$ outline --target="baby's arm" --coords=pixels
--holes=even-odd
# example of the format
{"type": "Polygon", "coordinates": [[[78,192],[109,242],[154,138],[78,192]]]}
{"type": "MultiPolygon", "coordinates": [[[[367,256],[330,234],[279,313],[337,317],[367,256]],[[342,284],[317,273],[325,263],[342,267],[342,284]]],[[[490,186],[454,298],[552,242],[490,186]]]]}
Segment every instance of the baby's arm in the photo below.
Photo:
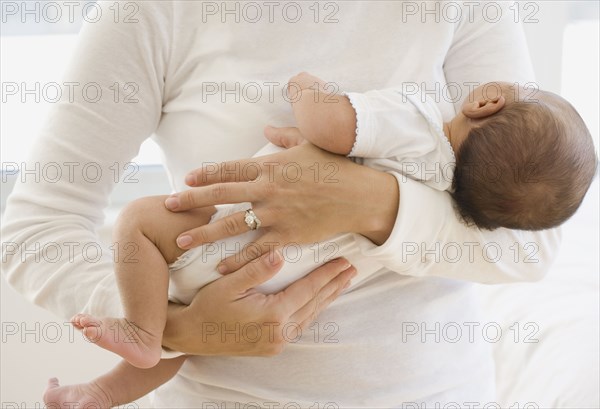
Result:
{"type": "Polygon", "coordinates": [[[350,92],[344,95],[327,95],[327,84],[318,78],[306,73],[302,73],[290,79],[288,88],[298,128],[265,128],[265,136],[275,143],[281,139],[280,132],[295,136],[294,140],[306,140],[323,149],[331,152],[364,159],[359,163],[384,171],[395,171],[407,177],[420,181],[437,190],[448,190],[451,185],[454,167],[454,155],[448,139],[444,136],[442,115],[433,100],[410,97],[394,88],[367,91],[363,93],[350,92]]]}
{"type": "Polygon", "coordinates": [[[288,85],[288,94],[291,101],[299,130],[303,137],[316,146],[333,153],[347,155],[351,152],[356,136],[356,114],[349,100],[346,96],[335,94],[327,89],[334,86],[314,76],[303,72],[291,78],[288,85]]]}
{"type": "MultiPolygon", "coordinates": [[[[373,90],[365,93],[335,94],[334,85],[304,72],[290,78],[288,85],[288,93],[301,137],[316,146],[333,153],[365,158],[389,159],[399,164],[403,158],[420,158],[437,148],[437,138],[432,132],[430,125],[421,111],[426,111],[427,116],[439,121],[442,127],[441,114],[431,102],[419,102],[419,109],[396,89],[373,90]]],[[[395,170],[404,171],[400,166],[393,166],[395,170]]]]}
{"type": "Polygon", "coordinates": [[[186,357],[182,356],[172,359],[163,359],[154,367],[147,369],[137,368],[123,360],[116,367],[109,372],[88,383],[75,385],[60,386],[56,378],[51,379],[44,395],[44,401],[47,407],[59,408],[78,407],[108,408],[126,404],[142,397],[171,379],[181,367],[186,357]],[[80,406],[72,406],[77,402],[80,406]]]}

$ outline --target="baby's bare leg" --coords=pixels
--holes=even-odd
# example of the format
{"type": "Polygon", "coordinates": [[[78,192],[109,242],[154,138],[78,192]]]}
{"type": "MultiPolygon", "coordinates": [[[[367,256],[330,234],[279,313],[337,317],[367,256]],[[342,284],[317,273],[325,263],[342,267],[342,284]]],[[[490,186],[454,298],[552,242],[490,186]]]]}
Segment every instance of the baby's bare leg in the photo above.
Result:
{"type": "Polygon", "coordinates": [[[60,386],[56,378],[50,379],[43,399],[48,408],[85,408],[104,409],[126,404],[142,397],[166,382],[172,378],[180,368],[185,360],[185,355],[174,359],[163,359],[151,369],[139,369],[123,360],[120,364],[109,372],[90,382],[76,385],[60,386]]]}
{"type": "Polygon", "coordinates": [[[116,258],[115,270],[125,314],[125,318],[97,318],[84,314],[77,314],[72,321],[75,326],[83,330],[86,337],[100,346],[118,354],[134,366],[141,368],[151,368],[160,360],[162,335],[165,326],[168,301],[167,296],[169,276],[168,265],[185,251],[177,247],[175,240],[181,232],[206,224],[214,212],[214,208],[207,208],[181,213],[172,213],[165,208],[164,201],[167,196],[156,196],[139,199],[129,204],[120,215],[114,230],[116,258]]]}

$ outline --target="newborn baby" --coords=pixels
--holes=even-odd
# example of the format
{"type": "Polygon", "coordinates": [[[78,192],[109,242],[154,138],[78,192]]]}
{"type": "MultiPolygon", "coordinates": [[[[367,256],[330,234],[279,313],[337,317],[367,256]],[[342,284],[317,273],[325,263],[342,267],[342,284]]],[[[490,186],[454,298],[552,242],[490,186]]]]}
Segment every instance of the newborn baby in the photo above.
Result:
{"type": "Polygon", "coordinates": [[[291,80],[303,90],[293,105],[299,131],[306,140],[328,151],[353,157],[368,158],[361,163],[384,171],[393,169],[437,189],[450,191],[458,211],[466,223],[490,230],[501,227],[523,230],[541,230],[558,226],[574,214],[588,189],[596,171],[597,161],[591,136],[583,120],[572,106],[560,96],[544,91],[535,92],[506,82],[487,83],[475,88],[467,97],[460,112],[449,122],[443,123],[441,114],[433,102],[392,89],[363,93],[348,93],[344,96],[327,95],[323,81],[308,74],[301,74],[291,80]],[[406,123],[405,131],[399,136],[387,122],[406,123]],[[417,124],[424,119],[429,123],[429,130],[417,124]]]}
{"type": "MultiPolygon", "coordinates": [[[[393,89],[329,96],[322,80],[304,73],[291,79],[288,89],[298,128],[265,128],[266,136],[273,141],[283,134],[294,134],[327,151],[350,156],[367,166],[386,171],[399,171],[436,189],[449,191],[463,220],[482,229],[508,228],[534,230],[551,228],[564,222],[577,210],[596,172],[597,161],[591,137],[581,118],[570,104],[557,95],[540,91],[532,101],[525,101],[525,89],[506,83],[485,84],[471,92],[459,113],[447,124],[433,103],[405,95],[393,89]],[[386,122],[399,122],[407,129],[400,135],[386,130],[386,122]]],[[[165,195],[140,199],[126,206],[115,227],[115,242],[119,244],[119,254],[128,254],[126,246],[137,245],[136,264],[117,259],[116,272],[125,314],[123,318],[99,318],[77,314],[71,321],[88,339],[126,359],[112,371],[89,383],[61,387],[56,379],[51,379],[43,400],[48,405],[71,408],[75,401],[83,406],[112,407],[138,399],[174,376],[185,360],[185,356],[160,360],[168,299],[188,304],[200,287],[220,277],[216,267],[223,258],[222,249],[236,249],[235,253],[258,237],[261,216],[248,211],[250,204],[231,205],[173,213],[164,208],[165,195]],[[250,230],[246,234],[186,251],[175,245],[179,233],[236,213],[245,218],[250,230]]],[[[346,257],[360,272],[354,284],[377,272],[382,267],[361,255],[361,249],[374,245],[357,234],[341,234],[326,242],[299,248],[300,257],[289,263],[271,280],[257,290],[275,293],[334,257],[346,257]]],[[[257,156],[277,151],[277,147],[268,144],[257,156]]],[[[281,249],[272,256],[282,258],[281,249]]]]}

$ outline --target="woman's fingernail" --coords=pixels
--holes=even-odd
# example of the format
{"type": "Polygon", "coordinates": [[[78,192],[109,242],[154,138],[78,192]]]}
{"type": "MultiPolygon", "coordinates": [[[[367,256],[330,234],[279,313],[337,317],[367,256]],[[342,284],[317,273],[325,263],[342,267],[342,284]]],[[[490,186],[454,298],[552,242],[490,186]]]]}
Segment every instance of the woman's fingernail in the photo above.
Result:
{"type": "Polygon", "coordinates": [[[274,266],[278,265],[282,260],[282,257],[280,251],[276,249],[272,253],[271,252],[267,258],[267,264],[274,266]]]}
{"type": "Polygon", "coordinates": [[[188,174],[185,178],[185,183],[190,186],[192,186],[196,184],[197,180],[196,175],[194,174],[188,174]]]}
{"type": "Polygon", "coordinates": [[[165,206],[169,209],[171,210],[175,210],[180,206],[180,202],[179,198],[175,196],[170,196],[172,197],[167,198],[165,202],[165,206]]]}
{"type": "Polygon", "coordinates": [[[226,274],[228,271],[228,269],[226,265],[224,264],[219,264],[217,267],[218,272],[221,274],[226,274]]]}
{"type": "Polygon", "coordinates": [[[177,238],[177,243],[180,248],[183,248],[187,246],[192,243],[193,240],[191,236],[187,235],[185,235],[177,238]]]}
{"type": "Polygon", "coordinates": [[[351,265],[347,260],[343,259],[339,259],[338,262],[342,272],[343,271],[344,271],[351,267],[351,265]]]}

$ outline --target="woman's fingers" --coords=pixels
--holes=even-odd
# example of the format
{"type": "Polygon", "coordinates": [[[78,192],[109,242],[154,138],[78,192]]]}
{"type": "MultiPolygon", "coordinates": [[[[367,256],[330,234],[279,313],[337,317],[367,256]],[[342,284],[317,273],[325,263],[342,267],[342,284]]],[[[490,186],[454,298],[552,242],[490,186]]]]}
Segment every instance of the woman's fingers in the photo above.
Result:
{"type": "MultiPolygon", "coordinates": [[[[200,227],[181,233],[176,240],[178,246],[182,249],[190,249],[208,243],[212,243],[222,239],[238,236],[251,230],[245,220],[246,216],[246,212],[236,212],[236,213],[200,227]]],[[[269,217],[264,213],[256,209],[252,209],[260,221],[260,225],[264,227],[268,226],[269,217]]],[[[261,253],[249,260],[259,257],[261,253]]],[[[237,268],[228,270],[235,271],[237,268]]]]}
{"type": "Polygon", "coordinates": [[[251,182],[243,182],[241,183],[220,183],[209,186],[195,188],[176,193],[168,197],[165,201],[166,208],[172,211],[183,211],[191,209],[219,204],[224,204],[248,202],[254,202],[260,198],[255,185],[250,185],[251,182]]]}
{"type": "Polygon", "coordinates": [[[314,311],[322,311],[322,307],[315,302],[321,295],[333,293],[336,288],[344,286],[356,271],[346,259],[341,258],[329,262],[318,268],[303,278],[298,280],[279,293],[278,301],[293,320],[290,321],[301,323],[309,316],[309,309],[302,309],[305,305],[313,303],[314,311]],[[304,312],[296,313],[301,310],[304,312]]]}
{"type": "Polygon", "coordinates": [[[166,331],[168,341],[165,345],[187,353],[206,355],[240,355],[271,356],[280,353],[288,340],[280,329],[288,322],[304,323],[324,309],[339,293],[350,278],[354,270],[346,260],[336,260],[320,267],[306,277],[296,282],[283,291],[272,295],[265,295],[252,289],[269,280],[280,270],[284,262],[280,251],[272,251],[253,261],[236,271],[201,288],[189,307],[169,308],[170,314],[166,331]],[[246,327],[246,323],[267,325],[262,336],[246,338],[242,335],[237,342],[232,342],[230,336],[224,336],[223,328],[246,327]]]}
{"type": "Polygon", "coordinates": [[[275,251],[265,254],[261,257],[247,264],[238,270],[222,278],[220,281],[230,289],[240,294],[244,294],[249,289],[256,287],[270,279],[280,270],[283,265],[284,261],[280,251],[275,251]]]}
{"type": "Polygon", "coordinates": [[[211,185],[216,183],[245,182],[251,181],[257,178],[261,173],[261,163],[252,159],[246,159],[219,163],[211,163],[205,164],[202,168],[196,169],[187,174],[185,180],[186,184],[191,187],[211,185]]]}
{"type": "Polygon", "coordinates": [[[278,248],[282,247],[282,243],[276,241],[274,236],[267,233],[256,240],[256,241],[249,243],[238,253],[222,260],[217,267],[218,271],[222,274],[226,274],[235,271],[264,254],[271,252],[278,248]]]}
{"type": "Polygon", "coordinates": [[[294,147],[301,144],[305,142],[305,140],[297,127],[284,127],[280,128],[276,127],[268,126],[264,128],[264,134],[267,139],[272,143],[278,146],[283,147],[287,149],[294,147]]]}
{"type": "MultiPolygon", "coordinates": [[[[185,250],[200,246],[207,243],[214,243],[215,241],[237,236],[248,232],[251,230],[246,222],[247,212],[237,212],[233,214],[200,227],[181,233],[177,238],[177,246],[185,250]]],[[[233,259],[225,264],[228,266],[228,271],[235,271],[249,261],[253,260],[270,250],[268,249],[257,254],[256,249],[261,247],[259,241],[246,244],[241,250],[247,253],[246,261],[242,263],[234,263],[233,258],[240,258],[239,253],[226,259],[233,259]]],[[[261,228],[267,226],[270,219],[265,213],[254,209],[254,214],[260,221],[261,228]]],[[[279,246],[270,246],[272,248],[279,246]]]]}
{"type": "MultiPolygon", "coordinates": [[[[338,282],[338,278],[334,279],[334,282],[330,282],[326,288],[324,288],[323,294],[314,300],[308,303],[290,317],[290,321],[298,324],[301,329],[305,329],[310,324],[315,321],[318,315],[330,305],[334,301],[339,297],[341,293],[351,285],[351,280],[355,275],[355,269],[351,268],[348,272],[351,279],[342,284],[346,278],[345,276],[338,276],[340,281],[338,282]]],[[[346,270],[343,274],[347,274],[346,270]]]]}

